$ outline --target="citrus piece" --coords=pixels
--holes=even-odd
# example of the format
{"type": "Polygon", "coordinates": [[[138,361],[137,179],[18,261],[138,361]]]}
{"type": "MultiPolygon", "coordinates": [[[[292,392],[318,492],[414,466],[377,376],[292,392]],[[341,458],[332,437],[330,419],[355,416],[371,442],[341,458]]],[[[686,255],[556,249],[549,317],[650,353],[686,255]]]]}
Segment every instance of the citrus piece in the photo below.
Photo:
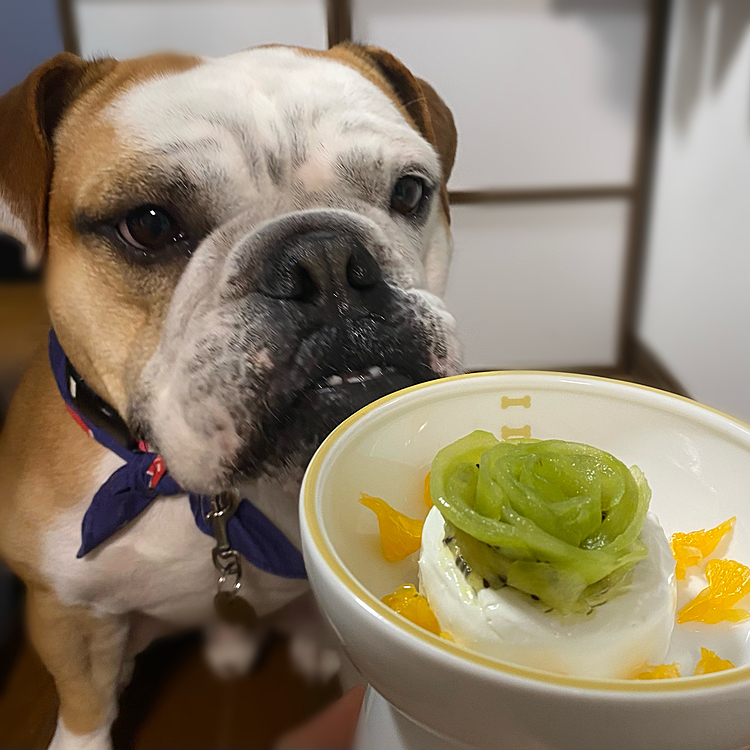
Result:
{"type": "Polygon", "coordinates": [[[398,587],[394,593],[383,597],[383,603],[413,623],[436,635],[446,636],[441,630],[437,619],[432,611],[426,598],[420,595],[415,586],[411,584],[405,584],[398,587]]]}
{"type": "Polygon", "coordinates": [[[732,661],[720,658],[716,653],[706,648],[701,647],[701,658],[696,665],[694,675],[700,675],[712,673],[734,668],[736,666],[732,661]]]}
{"type": "Polygon", "coordinates": [[[750,617],[750,611],[733,607],[750,592],[750,568],[736,561],[725,559],[715,559],[708,562],[706,573],[709,585],[679,611],[677,622],[682,623],[693,621],[714,624],[724,621],[739,622],[750,617]]]}
{"type": "Polygon", "coordinates": [[[378,521],[381,540],[381,549],[386,560],[390,562],[400,561],[420,549],[423,521],[412,519],[394,509],[380,498],[367,495],[362,492],[360,502],[375,513],[378,521]]]}
{"type": "Polygon", "coordinates": [[[673,534],[670,544],[676,561],[676,577],[680,580],[685,579],[687,567],[696,565],[712,553],[722,538],[732,530],[737,517],[733,517],[711,529],[703,529],[691,532],[673,534]]]}
{"type": "Polygon", "coordinates": [[[681,668],[679,663],[673,663],[669,664],[663,664],[655,666],[649,666],[642,672],[636,675],[634,679],[644,680],[677,678],[681,677],[681,668]]]}
{"type": "Polygon", "coordinates": [[[428,472],[425,478],[424,483],[424,491],[423,496],[425,504],[429,510],[432,508],[434,504],[432,500],[430,486],[430,482],[431,472],[428,472]]]}

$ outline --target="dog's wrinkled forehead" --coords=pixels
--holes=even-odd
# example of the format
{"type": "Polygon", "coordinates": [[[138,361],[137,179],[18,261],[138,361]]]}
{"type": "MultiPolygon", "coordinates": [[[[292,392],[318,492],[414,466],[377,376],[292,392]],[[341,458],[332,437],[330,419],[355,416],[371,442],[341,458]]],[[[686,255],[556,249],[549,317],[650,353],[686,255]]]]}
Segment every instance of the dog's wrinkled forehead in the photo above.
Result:
{"type": "Polygon", "coordinates": [[[393,97],[357,70],[339,61],[287,48],[272,47],[249,50],[223,58],[200,60],[195,67],[142,81],[118,95],[101,114],[116,127],[120,141],[169,173],[170,166],[193,184],[211,192],[210,205],[228,212],[260,191],[266,195],[270,185],[315,193],[336,190],[343,182],[376,192],[397,173],[418,165],[438,182],[440,175],[437,154],[403,114],[393,97]]]}

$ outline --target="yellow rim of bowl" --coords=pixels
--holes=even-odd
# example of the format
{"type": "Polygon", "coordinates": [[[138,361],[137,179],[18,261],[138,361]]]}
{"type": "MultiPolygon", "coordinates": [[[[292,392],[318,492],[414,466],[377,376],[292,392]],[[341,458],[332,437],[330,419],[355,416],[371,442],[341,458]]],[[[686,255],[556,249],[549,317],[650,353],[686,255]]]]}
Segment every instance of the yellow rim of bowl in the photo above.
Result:
{"type": "Polygon", "coordinates": [[[343,585],[375,614],[413,636],[443,651],[483,667],[555,686],[563,686],[595,690],[638,692],[672,692],[730,685],[750,678],[750,665],[707,675],[655,680],[622,680],[572,677],[521,666],[494,659],[456,645],[419,627],[389,608],[357,581],[327,545],[325,536],[319,524],[315,506],[315,497],[319,474],[326,457],[342,434],[373,410],[403,395],[451,381],[492,376],[538,375],[556,377],[570,377],[580,380],[614,383],[659,394],[695,406],[724,418],[750,431],[750,425],[729,415],[688,398],[643,385],[609,378],[561,372],[508,370],[464,374],[417,384],[388,395],[364,407],[343,422],[322,443],[310,463],[306,474],[303,499],[305,516],[312,539],[319,553],[343,585]]]}

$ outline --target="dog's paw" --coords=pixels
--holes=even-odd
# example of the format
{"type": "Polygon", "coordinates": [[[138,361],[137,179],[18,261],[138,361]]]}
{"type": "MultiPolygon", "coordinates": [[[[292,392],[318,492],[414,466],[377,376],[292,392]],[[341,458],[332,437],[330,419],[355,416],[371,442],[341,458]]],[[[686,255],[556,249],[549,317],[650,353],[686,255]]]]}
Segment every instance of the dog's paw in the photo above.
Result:
{"type": "Polygon", "coordinates": [[[337,674],[341,667],[341,660],[338,651],[321,645],[318,641],[306,634],[301,633],[292,635],[289,648],[292,662],[297,671],[311,683],[326,683],[337,674]]]}
{"type": "Polygon", "coordinates": [[[121,695],[131,682],[134,673],[135,665],[135,658],[133,657],[127,656],[123,658],[117,680],[117,691],[118,695],[121,695]]]}
{"type": "Polygon", "coordinates": [[[76,734],[67,729],[60,717],[58,717],[56,729],[50,745],[48,747],[49,750],[111,750],[112,746],[109,723],[95,731],[84,735],[76,734]]]}
{"type": "Polygon", "coordinates": [[[241,626],[222,623],[216,623],[208,628],[206,633],[205,654],[207,661],[214,672],[220,679],[235,679],[247,673],[255,663],[260,651],[260,636],[241,626]]]}

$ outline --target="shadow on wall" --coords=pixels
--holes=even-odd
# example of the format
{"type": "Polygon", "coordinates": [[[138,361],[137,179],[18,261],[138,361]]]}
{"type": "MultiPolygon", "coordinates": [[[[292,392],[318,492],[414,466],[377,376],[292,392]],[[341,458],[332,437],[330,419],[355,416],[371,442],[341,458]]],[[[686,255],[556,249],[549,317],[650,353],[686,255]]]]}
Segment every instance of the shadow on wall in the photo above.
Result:
{"type": "Polygon", "coordinates": [[[644,59],[641,50],[633,51],[633,38],[645,40],[646,34],[638,34],[632,24],[648,24],[648,4],[643,0],[621,0],[611,3],[603,3],[599,0],[553,0],[552,7],[553,12],[574,17],[580,23],[587,25],[601,45],[602,55],[601,59],[606,61],[606,69],[601,71],[601,92],[621,110],[628,114],[632,111],[632,103],[637,100],[640,85],[641,67],[628,64],[634,57],[644,59]]]}
{"type": "MultiPolygon", "coordinates": [[[[407,4],[402,0],[378,0],[377,6],[378,12],[384,15],[404,14],[415,15],[426,12],[436,15],[453,14],[459,11],[462,16],[493,14],[533,13],[549,5],[551,11],[588,27],[601,44],[602,56],[606,66],[601,72],[601,93],[628,117],[633,110],[633,105],[640,87],[640,68],[634,69],[631,61],[642,57],[641,49],[633,49],[633,39],[646,39],[633,24],[647,23],[647,0],[618,0],[614,2],[604,2],[597,0],[503,0],[464,0],[458,5],[455,0],[411,0],[407,4]]],[[[352,0],[356,16],[357,0],[352,0]]],[[[355,39],[360,42],[369,43],[367,39],[355,39]]],[[[449,39],[446,43],[449,50],[449,39]]]]}
{"type": "MultiPolygon", "coordinates": [[[[674,122],[680,132],[686,132],[702,95],[715,93],[722,85],[741,46],[743,38],[750,27],[750,3],[745,0],[682,0],[679,16],[679,27],[677,33],[680,43],[677,52],[677,76],[674,96],[671,103],[674,122]]],[[[750,126],[750,113],[747,121],[750,126]]]]}

